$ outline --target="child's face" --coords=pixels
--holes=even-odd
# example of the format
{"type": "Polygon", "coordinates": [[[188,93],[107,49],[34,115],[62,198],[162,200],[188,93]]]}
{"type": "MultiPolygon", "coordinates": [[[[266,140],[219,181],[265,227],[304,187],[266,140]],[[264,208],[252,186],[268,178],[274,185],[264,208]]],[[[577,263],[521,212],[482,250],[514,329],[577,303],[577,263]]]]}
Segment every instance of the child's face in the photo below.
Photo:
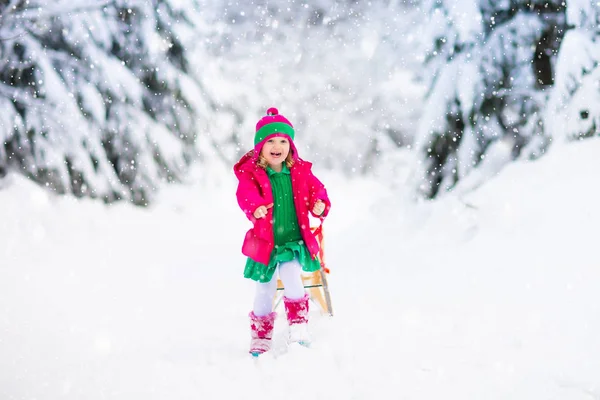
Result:
{"type": "Polygon", "coordinates": [[[276,137],[270,139],[266,141],[261,150],[261,154],[267,161],[270,166],[278,166],[282,164],[286,159],[290,151],[290,145],[289,140],[283,137],[276,137]]]}

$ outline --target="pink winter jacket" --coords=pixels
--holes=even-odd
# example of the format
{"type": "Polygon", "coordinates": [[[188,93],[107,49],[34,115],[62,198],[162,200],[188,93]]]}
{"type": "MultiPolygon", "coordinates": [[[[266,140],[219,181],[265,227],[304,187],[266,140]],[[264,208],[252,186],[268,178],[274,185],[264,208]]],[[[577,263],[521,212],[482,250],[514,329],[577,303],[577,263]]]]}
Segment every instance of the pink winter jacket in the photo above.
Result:
{"type": "MultiPolygon", "coordinates": [[[[248,218],[254,224],[252,228],[246,233],[241,252],[255,261],[268,265],[274,245],[273,219],[272,208],[268,208],[268,215],[264,218],[257,219],[252,215],[259,206],[266,206],[274,202],[269,179],[266,171],[256,164],[256,158],[251,150],[233,167],[239,182],[236,194],[238,203],[248,218]]],[[[313,174],[311,170],[312,163],[296,158],[294,165],[290,170],[294,200],[298,221],[302,237],[310,253],[313,258],[317,256],[319,249],[318,243],[310,229],[309,214],[317,200],[323,201],[326,207],[321,219],[328,215],[331,205],[325,187],[313,174]]]]}

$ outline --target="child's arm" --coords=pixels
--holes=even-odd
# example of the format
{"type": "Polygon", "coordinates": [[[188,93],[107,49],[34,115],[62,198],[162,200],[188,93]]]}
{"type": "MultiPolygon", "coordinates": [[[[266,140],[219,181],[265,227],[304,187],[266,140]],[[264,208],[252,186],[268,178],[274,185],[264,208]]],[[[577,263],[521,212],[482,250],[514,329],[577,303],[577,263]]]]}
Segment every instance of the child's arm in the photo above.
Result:
{"type": "Polygon", "coordinates": [[[241,173],[237,175],[239,181],[236,193],[237,200],[240,207],[250,221],[254,223],[257,219],[253,215],[257,208],[261,206],[266,205],[266,201],[261,196],[257,185],[255,181],[249,173],[241,173]]]}
{"type": "Polygon", "coordinates": [[[309,202],[309,209],[312,215],[316,217],[321,217],[323,218],[327,216],[331,207],[331,203],[324,185],[321,182],[311,171],[309,177],[309,191],[310,195],[309,202]],[[316,215],[313,211],[314,206],[319,200],[325,204],[325,209],[321,215],[316,215]]]}

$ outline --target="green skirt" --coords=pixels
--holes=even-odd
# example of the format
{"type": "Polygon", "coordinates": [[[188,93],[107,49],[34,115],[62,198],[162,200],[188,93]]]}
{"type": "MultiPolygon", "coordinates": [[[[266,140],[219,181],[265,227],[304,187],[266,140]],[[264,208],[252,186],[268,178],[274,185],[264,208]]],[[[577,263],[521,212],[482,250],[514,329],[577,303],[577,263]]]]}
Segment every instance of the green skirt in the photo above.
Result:
{"type": "Polygon", "coordinates": [[[272,252],[270,261],[268,265],[260,263],[248,258],[246,264],[244,271],[244,277],[263,283],[269,282],[272,278],[279,263],[291,261],[297,259],[305,272],[313,272],[319,270],[321,266],[319,258],[317,257],[313,259],[303,241],[293,241],[280,246],[276,245],[272,252]]]}

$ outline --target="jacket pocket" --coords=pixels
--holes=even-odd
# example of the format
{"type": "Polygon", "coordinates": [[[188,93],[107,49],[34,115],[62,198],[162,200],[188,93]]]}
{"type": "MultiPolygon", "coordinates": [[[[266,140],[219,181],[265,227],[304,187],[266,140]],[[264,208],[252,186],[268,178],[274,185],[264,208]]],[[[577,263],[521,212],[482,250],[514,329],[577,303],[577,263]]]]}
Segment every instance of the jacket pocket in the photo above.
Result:
{"type": "Polygon", "coordinates": [[[268,250],[269,246],[269,242],[256,235],[255,228],[249,230],[246,234],[244,242],[242,248],[242,253],[247,256],[256,261],[260,262],[264,264],[268,264],[269,260],[269,254],[268,250]]]}

